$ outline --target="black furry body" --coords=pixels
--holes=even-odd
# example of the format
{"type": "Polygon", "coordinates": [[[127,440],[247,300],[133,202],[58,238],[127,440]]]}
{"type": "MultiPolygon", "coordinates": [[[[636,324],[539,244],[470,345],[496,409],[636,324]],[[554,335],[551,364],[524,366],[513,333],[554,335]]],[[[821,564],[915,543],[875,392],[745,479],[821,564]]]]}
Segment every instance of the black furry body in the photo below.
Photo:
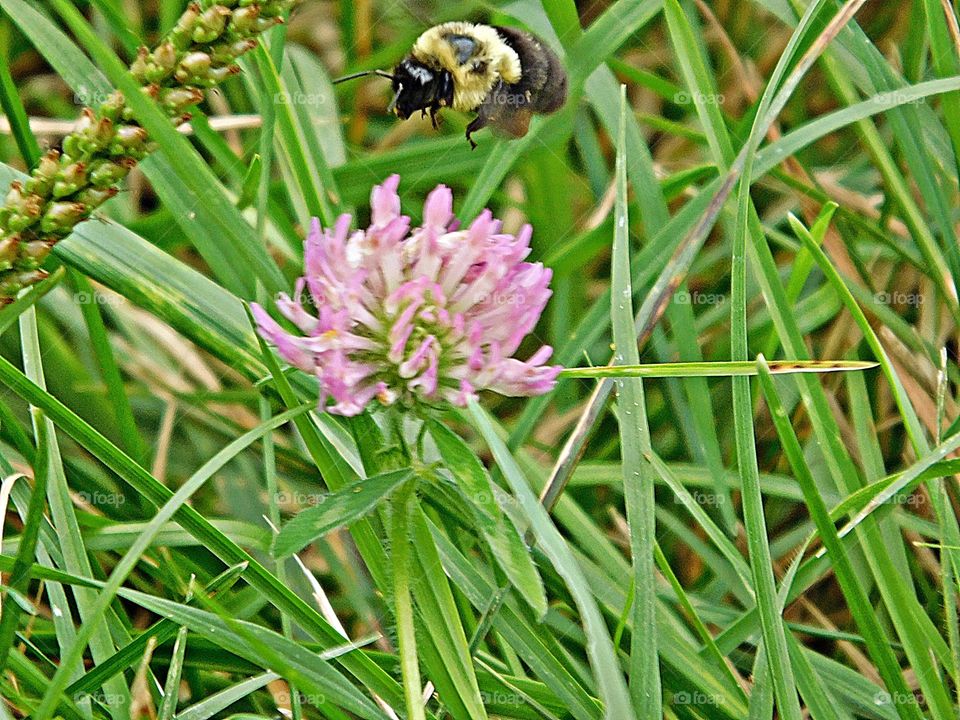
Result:
{"type": "Polygon", "coordinates": [[[561,108],[566,101],[567,91],[567,75],[559,59],[553,51],[532,34],[512,28],[495,27],[507,44],[515,50],[520,58],[522,70],[521,80],[511,85],[500,80],[477,110],[478,115],[467,128],[466,135],[473,145],[471,134],[488,125],[493,125],[513,137],[523,137],[527,132],[531,115],[552,113],[561,108]]]}
{"type": "MultiPolygon", "coordinates": [[[[515,83],[508,83],[499,78],[481,103],[470,110],[477,112],[477,117],[467,126],[466,135],[472,146],[477,147],[470,135],[490,124],[512,137],[521,137],[527,133],[532,114],[552,113],[562,107],[567,98],[567,75],[560,60],[553,51],[534,35],[515,28],[496,26],[494,28],[505,43],[517,53],[521,66],[521,78],[515,83]]],[[[394,70],[393,88],[396,94],[394,107],[398,115],[405,119],[417,111],[430,114],[436,126],[436,113],[443,107],[452,106],[455,88],[453,74],[440,67],[431,67],[411,55],[404,59],[394,70]]]]}

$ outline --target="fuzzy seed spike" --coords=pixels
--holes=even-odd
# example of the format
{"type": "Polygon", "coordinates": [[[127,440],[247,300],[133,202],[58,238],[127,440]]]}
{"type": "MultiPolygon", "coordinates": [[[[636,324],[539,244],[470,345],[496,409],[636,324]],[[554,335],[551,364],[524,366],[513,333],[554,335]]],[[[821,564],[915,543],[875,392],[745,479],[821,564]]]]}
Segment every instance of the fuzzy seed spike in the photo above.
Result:
{"type": "MultiPolygon", "coordinates": [[[[9,303],[21,291],[47,276],[38,266],[53,246],[104,202],[119,192],[115,186],[153,147],[144,129],[138,125],[120,93],[116,91],[96,108],[84,107],[74,130],[62,140],[63,153],[51,149],[40,160],[25,183],[13,182],[0,206],[0,306],[9,303]]],[[[258,35],[278,23],[300,0],[224,0],[205,9],[198,2],[191,2],[167,36],[152,50],[141,46],[129,69],[147,95],[156,100],[176,126],[190,119],[189,109],[204,100],[204,88],[212,88],[241,70],[234,60],[255,47],[258,35]]]]}

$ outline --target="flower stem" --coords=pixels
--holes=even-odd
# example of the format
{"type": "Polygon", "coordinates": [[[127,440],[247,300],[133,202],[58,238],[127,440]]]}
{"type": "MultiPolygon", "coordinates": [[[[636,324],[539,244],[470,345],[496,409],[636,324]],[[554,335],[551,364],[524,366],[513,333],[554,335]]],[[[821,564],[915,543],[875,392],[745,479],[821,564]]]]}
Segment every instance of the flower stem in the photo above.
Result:
{"type": "Polygon", "coordinates": [[[408,719],[413,720],[426,720],[422,695],[422,687],[417,655],[412,600],[410,589],[411,558],[408,525],[414,495],[412,481],[399,489],[394,499],[394,508],[391,523],[391,542],[394,578],[394,602],[402,680],[408,719]]]}

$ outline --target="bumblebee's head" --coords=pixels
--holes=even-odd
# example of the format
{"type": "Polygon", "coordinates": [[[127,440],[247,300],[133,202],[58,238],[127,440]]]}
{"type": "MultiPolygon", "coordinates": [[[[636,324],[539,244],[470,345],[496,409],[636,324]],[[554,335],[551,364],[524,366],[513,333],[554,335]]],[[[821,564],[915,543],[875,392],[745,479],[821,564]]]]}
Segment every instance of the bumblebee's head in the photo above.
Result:
{"type": "Polygon", "coordinates": [[[456,110],[471,111],[476,109],[500,79],[511,84],[519,81],[522,71],[518,54],[510,47],[493,27],[466,22],[448,22],[431,28],[424,32],[414,44],[411,59],[425,68],[448,72],[452,79],[453,95],[451,103],[456,110]]]}
{"type": "Polygon", "coordinates": [[[410,117],[414,112],[438,108],[452,103],[452,79],[446,70],[429,68],[412,57],[407,57],[394,69],[392,84],[395,95],[390,107],[402,120],[410,117]]]}

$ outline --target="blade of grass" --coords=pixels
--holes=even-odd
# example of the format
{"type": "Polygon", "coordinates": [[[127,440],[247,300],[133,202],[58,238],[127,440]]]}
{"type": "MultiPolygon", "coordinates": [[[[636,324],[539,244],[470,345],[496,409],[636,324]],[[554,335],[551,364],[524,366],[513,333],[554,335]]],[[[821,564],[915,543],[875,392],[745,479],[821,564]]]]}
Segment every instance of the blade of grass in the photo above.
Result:
{"type": "MultiPolygon", "coordinates": [[[[163,619],[155,623],[122,648],[107,661],[96,666],[66,688],[63,694],[69,697],[93,693],[110,677],[134,666],[143,656],[152,638],[158,646],[178,635],[180,626],[168,619],[163,619]]],[[[246,567],[246,563],[229,568],[206,584],[201,591],[206,594],[213,594],[229,590],[239,579],[246,567]]],[[[102,581],[89,581],[74,576],[66,575],[65,577],[57,576],[62,581],[78,584],[86,584],[101,589],[106,585],[102,581]]]]}
{"type": "Polygon", "coordinates": [[[7,50],[10,46],[10,26],[5,20],[0,23],[0,47],[5,48],[0,54],[0,107],[10,123],[10,130],[16,142],[22,157],[29,163],[33,163],[42,153],[39,144],[31,130],[27,113],[20,99],[15,82],[10,72],[9,59],[7,50]]]}
{"type": "Polygon", "coordinates": [[[297,191],[295,207],[302,208],[306,215],[300,218],[304,226],[311,217],[319,217],[325,226],[331,226],[336,218],[336,208],[340,203],[335,181],[316,142],[309,143],[309,125],[306,121],[304,107],[296,98],[307,95],[297,86],[289,87],[287,83],[295,80],[294,75],[283,80],[269,53],[262,46],[253,51],[263,88],[263,98],[271,98],[279,132],[275,138],[295,182],[297,191]]]}
{"type": "MultiPolygon", "coordinates": [[[[636,364],[630,364],[602,367],[576,368],[568,368],[561,371],[560,377],[581,378],[683,378],[706,377],[746,377],[758,375],[755,364],[749,361],[724,361],[720,362],[636,364]]],[[[877,367],[878,363],[866,361],[805,360],[801,361],[781,360],[769,363],[771,373],[777,375],[804,373],[823,373],[860,371],[877,367]]]]}
{"type": "Polygon", "coordinates": [[[748,701],[747,695],[743,688],[744,682],[733,670],[732,666],[719,650],[708,628],[696,611],[682,585],[671,567],[667,558],[658,544],[655,548],[655,557],[657,564],[664,576],[668,581],[681,606],[693,625],[704,647],[704,651],[713,661],[717,668],[729,678],[730,684],[737,688],[739,696],[744,702],[748,701]]]}
{"type": "MultiPolygon", "coordinates": [[[[46,426],[42,425],[40,440],[44,441],[38,444],[37,461],[34,468],[34,483],[15,561],[6,582],[7,588],[2,601],[0,621],[0,675],[3,672],[16,635],[21,614],[21,609],[15,598],[15,593],[24,593],[28,591],[32,575],[30,571],[43,518],[49,471],[48,465],[47,440],[45,436],[46,426]]],[[[5,480],[12,475],[13,469],[6,460],[2,457],[2,467],[5,480]]]]}
{"type": "Polygon", "coordinates": [[[359,717],[369,720],[381,720],[383,712],[355,686],[344,678],[330,662],[358,650],[356,643],[338,644],[320,654],[255,623],[235,619],[213,599],[198,598],[212,610],[202,610],[135,590],[121,589],[120,596],[188,628],[195,634],[209,639],[228,652],[238,655],[259,667],[267,665],[274,671],[303,688],[305,697],[315,706],[323,707],[326,703],[343,708],[359,717]]]}
{"type": "MultiPolygon", "coordinates": [[[[206,720],[226,710],[232,705],[279,678],[278,674],[271,672],[266,672],[244,680],[199,701],[182,711],[176,716],[176,720],[206,720]]],[[[291,695],[295,697],[297,695],[291,691],[291,695]]]]}
{"type": "MultiPolygon", "coordinates": [[[[520,657],[555,694],[573,716],[579,720],[601,718],[601,707],[587,692],[579,680],[572,674],[572,670],[562,654],[555,639],[550,634],[536,631],[538,627],[515,609],[507,597],[500,609],[491,619],[494,628],[520,657]]],[[[445,570],[478,611],[485,612],[489,609],[491,601],[496,599],[499,589],[488,580],[435,525],[431,525],[431,531],[443,562],[445,570]]]]}
{"type": "MultiPolygon", "coordinates": [[[[632,581],[635,591],[632,613],[633,626],[629,667],[630,689],[635,709],[642,717],[659,717],[662,713],[662,697],[655,617],[656,579],[654,569],[655,522],[653,473],[648,459],[652,453],[642,379],[617,379],[618,417],[620,431],[623,483],[630,534],[631,557],[633,570],[632,581]]],[[[639,355],[634,328],[630,272],[629,223],[627,203],[626,142],[626,87],[621,85],[620,108],[620,124],[617,145],[615,223],[612,257],[611,301],[611,319],[615,349],[614,364],[639,365],[639,355]]]]}
{"type": "Polygon", "coordinates": [[[99,372],[106,387],[110,404],[114,411],[123,449],[135,460],[143,464],[147,459],[147,449],[138,427],[115,355],[110,344],[98,301],[98,297],[88,279],[75,271],[70,271],[69,279],[75,290],[87,329],[99,372]]]}
{"type": "Polygon", "coordinates": [[[164,686],[163,697],[157,712],[157,720],[173,720],[177,707],[180,690],[181,678],[187,643],[188,628],[182,626],[177,632],[164,686]]]}
{"type": "Polygon", "coordinates": [[[391,558],[393,566],[393,599],[398,641],[398,652],[406,710],[410,720],[424,720],[425,716],[414,623],[414,613],[410,589],[412,564],[411,541],[408,528],[412,502],[412,482],[398,492],[393,502],[390,522],[391,558]]]}
{"type": "MultiPolygon", "coordinates": [[[[922,456],[929,453],[929,448],[922,428],[904,387],[876,334],[837,271],[821,248],[817,247],[808,233],[801,232],[800,237],[818,265],[835,288],[856,322],[881,367],[893,394],[915,452],[922,456]]],[[[960,545],[960,527],[949,503],[944,503],[941,493],[931,487],[931,496],[936,514],[944,535],[952,546],[960,545]]],[[[883,493],[869,506],[860,511],[848,524],[843,533],[848,532],[863,520],[880,503],[884,502],[902,489],[910,480],[903,478],[883,493]]],[[[960,567],[960,553],[948,549],[946,562],[951,563],[955,573],[960,567]]]]}
{"type": "MultiPolygon", "coordinates": [[[[801,715],[782,617],[777,610],[775,587],[758,471],[750,385],[746,378],[736,376],[733,380],[733,407],[737,462],[743,484],[744,517],[751,568],[754,578],[760,621],[777,708],[784,718],[799,720],[801,715]]],[[[746,273],[746,251],[751,215],[750,181],[754,160],[753,149],[759,146],[771,120],[779,114],[794,78],[799,81],[799,69],[810,66],[817,56],[862,4],[862,0],[853,0],[844,5],[804,55],[776,97],[770,91],[770,87],[776,87],[778,75],[785,72],[787,52],[783,54],[768,88],[762,97],[746,146],[747,154],[744,158],[743,173],[737,192],[737,214],[731,264],[731,359],[735,361],[748,359],[746,273]]],[[[817,3],[812,3],[805,17],[810,18],[817,8],[817,3]]]]}
{"type": "MultiPolygon", "coordinates": [[[[265,484],[268,497],[268,523],[275,534],[281,523],[280,512],[278,504],[279,496],[278,490],[275,446],[272,432],[263,437],[263,455],[265,484]]],[[[290,685],[290,707],[292,720],[302,720],[302,704],[300,696],[295,686],[290,685]]],[[[291,618],[288,613],[282,613],[281,618],[281,630],[284,637],[288,639],[293,639],[293,630],[291,618]]],[[[261,396],[258,401],[261,422],[266,422],[272,415],[270,404],[267,399],[261,396]]],[[[274,573],[280,582],[288,585],[288,580],[284,560],[278,560],[275,564],[274,573]]]]}
{"type": "Polygon", "coordinates": [[[512,584],[541,620],[547,614],[547,600],[540,574],[517,529],[506,517],[496,502],[492,480],[480,461],[457,435],[440,422],[431,422],[429,426],[431,435],[447,468],[459,482],[464,492],[477,509],[478,524],[495,558],[512,584]]]}
{"type": "Polygon", "coordinates": [[[418,501],[411,509],[410,522],[410,539],[417,552],[412,566],[416,571],[412,579],[412,589],[424,630],[432,639],[443,666],[453,685],[456,699],[464,708],[459,717],[485,719],[487,715],[480,692],[466,635],[452,592],[445,574],[436,571],[441,565],[439,554],[429,530],[426,514],[418,501]]]}

